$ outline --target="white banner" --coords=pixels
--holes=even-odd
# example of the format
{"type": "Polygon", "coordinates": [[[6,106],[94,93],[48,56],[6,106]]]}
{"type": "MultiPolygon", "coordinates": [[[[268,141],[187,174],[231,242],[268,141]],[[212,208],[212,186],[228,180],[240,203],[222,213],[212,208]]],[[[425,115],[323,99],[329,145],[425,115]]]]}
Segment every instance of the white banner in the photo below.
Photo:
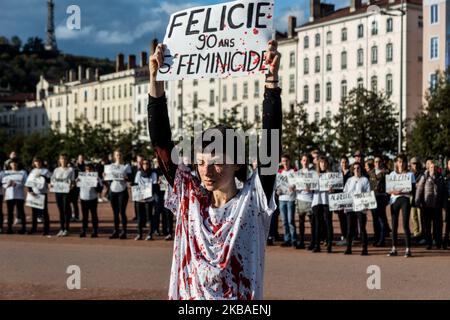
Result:
{"type": "Polygon", "coordinates": [[[25,205],[32,208],[43,209],[44,209],[45,205],[45,195],[43,194],[37,194],[33,195],[32,193],[27,193],[27,195],[25,205]]]}
{"type": "Polygon", "coordinates": [[[147,184],[145,185],[136,185],[131,187],[132,193],[132,201],[142,201],[144,200],[152,197],[152,184],[147,184]]]}
{"type": "Polygon", "coordinates": [[[348,193],[333,193],[328,195],[329,205],[329,210],[332,211],[339,211],[347,209],[352,209],[353,207],[353,199],[352,194],[348,193]]]}
{"type": "Polygon", "coordinates": [[[363,211],[371,209],[375,209],[377,208],[377,204],[374,191],[371,191],[371,192],[355,194],[353,196],[353,211],[363,211]]]}
{"type": "Polygon", "coordinates": [[[109,165],[105,165],[104,169],[105,175],[104,180],[107,181],[117,180],[119,181],[124,180],[124,175],[122,167],[122,165],[119,165],[111,164],[109,165]]]}
{"type": "Polygon", "coordinates": [[[295,185],[297,190],[304,190],[308,189],[312,191],[314,190],[318,190],[319,188],[319,176],[316,171],[311,171],[304,173],[299,171],[295,177],[294,182],[295,185]]]}
{"type": "Polygon", "coordinates": [[[328,191],[330,188],[336,190],[340,190],[344,189],[344,182],[342,173],[338,172],[326,172],[328,173],[324,173],[320,174],[319,181],[319,190],[322,191],[328,191]]]}
{"type": "Polygon", "coordinates": [[[296,174],[293,170],[288,172],[284,171],[282,173],[278,173],[276,176],[276,189],[280,190],[283,194],[288,194],[289,192],[289,187],[295,185],[295,180],[296,174]]]}
{"type": "Polygon", "coordinates": [[[164,53],[164,65],[158,70],[157,81],[212,78],[224,78],[230,76],[246,76],[252,74],[265,74],[269,71],[264,63],[264,54],[267,47],[267,42],[272,38],[273,30],[274,0],[239,0],[215,5],[196,7],[176,12],[171,15],[166,31],[164,42],[166,49],[164,53]]]}
{"type": "Polygon", "coordinates": [[[78,175],[77,187],[89,188],[93,188],[97,187],[98,183],[98,173],[96,172],[80,172],[78,175]]]}
{"type": "Polygon", "coordinates": [[[27,179],[27,180],[24,186],[32,188],[43,189],[45,184],[45,180],[44,177],[40,176],[37,176],[33,174],[30,174],[27,179]]]}
{"type": "Polygon", "coordinates": [[[69,193],[70,191],[70,182],[64,181],[56,181],[52,182],[52,185],[50,189],[50,192],[59,193],[69,193]]]}
{"type": "Polygon", "coordinates": [[[391,176],[393,175],[388,175],[384,178],[386,178],[386,192],[389,193],[393,191],[398,191],[403,193],[407,193],[412,191],[412,185],[411,176],[408,174],[398,174],[400,175],[391,176]]]}

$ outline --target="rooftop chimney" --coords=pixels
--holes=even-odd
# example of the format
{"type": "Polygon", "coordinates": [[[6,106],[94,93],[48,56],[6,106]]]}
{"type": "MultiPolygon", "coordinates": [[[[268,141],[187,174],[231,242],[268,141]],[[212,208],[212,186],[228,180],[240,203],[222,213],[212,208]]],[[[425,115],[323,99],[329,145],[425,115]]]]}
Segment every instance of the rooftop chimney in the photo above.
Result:
{"type": "Polygon", "coordinates": [[[90,81],[94,80],[93,76],[93,72],[92,68],[87,68],[86,71],[86,78],[89,82],[90,81]]]}
{"type": "Polygon", "coordinates": [[[71,69],[69,70],[69,74],[68,81],[71,82],[72,82],[76,80],[76,75],[75,70],[71,69]]]}
{"type": "Polygon", "coordinates": [[[79,65],[78,68],[78,80],[81,81],[83,80],[83,73],[84,69],[83,66],[79,65]]]}
{"type": "Polygon", "coordinates": [[[116,63],[116,72],[118,72],[124,70],[124,55],[121,53],[120,52],[117,56],[116,63]]]}
{"type": "Polygon", "coordinates": [[[130,70],[136,68],[136,56],[134,55],[129,55],[128,58],[128,70],[130,70]]]}
{"type": "Polygon", "coordinates": [[[362,6],[362,0],[350,0],[350,12],[353,12],[358,9],[362,6]]]}
{"type": "Polygon", "coordinates": [[[147,66],[147,53],[146,51],[142,51],[140,55],[141,60],[140,62],[140,66],[142,67],[147,66]]]}
{"type": "Polygon", "coordinates": [[[320,0],[310,0],[310,22],[312,22],[316,19],[320,17],[320,0]]]}
{"type": "Polygon", "coordinates": [[[97,68],[95,68],[95,80],[98,81],[99,79],[99,69],[97,68]]]}
{"type": "Polygon", "coordinates": [[[296,17],[294,16],[289,16],[288,19],[288,38],[291,38],[295,36],[296,21],[296,17]]]}

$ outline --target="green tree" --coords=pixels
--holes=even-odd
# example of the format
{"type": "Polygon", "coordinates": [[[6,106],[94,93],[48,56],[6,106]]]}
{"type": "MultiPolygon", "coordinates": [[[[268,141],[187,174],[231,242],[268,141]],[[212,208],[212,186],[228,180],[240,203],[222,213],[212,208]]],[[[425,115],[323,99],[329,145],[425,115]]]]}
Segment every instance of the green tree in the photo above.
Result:
{"type": "Polygon", "coordinates": [[[349,95],[342,101],[338,113],[334,118],[336,132],[337,148],[339,153],[344,154],[348,154],[356,150],[360,150],[368,154],[392,154],[396,152],[397,140],[397,113],[394,112],[394,108],[388,97],[384,94],[380,92],[373,92],[363,88],[357,88],[350,91],[349,95]]]}
{"type": "Polygon", "coordinates": [[[414,155],[425,157],[431,156],[435,157],[439,155],[446,156],[450,156],[450,98],[449,71],[439,73],[437,86],[426,95],[426,101],[420,113],[413,123],[412,128],[408,137],[408,153],[414,155]]]}

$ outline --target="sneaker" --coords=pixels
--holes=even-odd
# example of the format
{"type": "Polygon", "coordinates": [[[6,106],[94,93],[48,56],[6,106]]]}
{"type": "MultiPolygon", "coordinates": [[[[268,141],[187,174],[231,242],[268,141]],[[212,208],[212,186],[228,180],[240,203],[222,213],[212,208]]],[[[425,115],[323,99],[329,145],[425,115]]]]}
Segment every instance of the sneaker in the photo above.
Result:
{"type": "Polygon", "coordinates": [[[63,235],[64,231],[62,230],[60,230],[57,234],[57,235],[55,236],[60,237],[63,235]]]}
{"type": "Polygon", "coordinates": [[[307,248],[308,251],[312,251],[314,249],[314,245],[310,244],[307,248]]]}
{"type": "Polygon", "coordinates": [[[269,237],[267,240],[267,246],[273,246],[274,245],[274,241],[272,237],[269,237]]]}
{"type": "Polygon", "coordinates": [[[149,234],[146,238],[145,240],[148,241],[153,240],[153,238],[151,234],[149,234]]]}
{"type": "Polygon", "coordinates": [[[119,231],[114,231],[109,238],[110,239],[118,239],[119,237],[119,231]]]}
{"type": "Polygon", "coordinates": [[[351,248],[347,248],[344,253],[346,255],[351,255],[352,253],[352,249],[351,248]]]}
{"type": "Polygon", "coordinates": [[[38,217],[37,220],[38,223],[43,223],[43,221],[44,221],[42,217],[38,217]]]}
{"type": "Polygon", "coordinates": [[[297,244],[295,248],[298,249],[305,249],[305,244],[302,242],[301,242],[297,244]]]}
{"type": "Polygon", "coordinates": [[[69,236],[69,232],[66,230],[64,230],[62,234],[62,237],[66,237],[69,236]]]}
{"type": "Polygon", "coordinates": [[[407,258],[412,257],[412,255],[410,249],[406,249],[404,257],[407,258]]]}
{"type": "Polygon", "coordinates": [[[173,238],[171,234],[170,234],[165,237],[165,241],[169,241],[173,240],[173,238]]]}
{"type": "Polygon", "coordinates": [[[317,247],[313,249],[312,252],[317,253],[317,252],[321,252],[321,251],[320,247],[317,247]]]}
{"type": "Polygon", "coordinates": [[[105,197],[101,198],[103,199],[103,202],[109,202],[109,200],[105,197]]]}
{"type": "Polygon", "coordinates": [[[21,219],[17,219],[17,217],[14,221],[14,225],[17,225],[22,223],[22,220],[21,219]]]}
{"type": "Polygon", "coordinates": [[[86,232],[81,232],[79,236],[81,237],[79,238],[86,238],[86,232]]]}
{"type": "Polygon", "coordinates": [[[143,240],[143,238],[141,234],[139,234],[133,239],[136,241],[143,240]]]}
{"type": "Polygon", "coordinates": [[[103,203],[104,201],[102,198],[98,198],[98,203],[103,203]]]}
{"type": "Polygon", "coordinates": [[[98,238],[98,233],[97,232],[93,232],[91,235],[91,238],[98,238]]]}
{"type": "Polygon", "coordinates": [[[286,241],[282,243],[281,246],[282,247],[291,247],[292,245],[290,241],[286,241]]]}
{"type": "Polygon", "coordinates": [[[421,245],[425,245],[426,244],[426,240],[425,239],[421,239],[423,240],[420,240],[418,244],[421,245]]]}
{"type": "Polygon", "coordinates": [[[127,232],[126,231],[122,231],[119,237],[119,239],[123,240],[126,239],[127,239],[127,232]]]}
{"type": "Polygon", "coordinates": [[[396,250],[395,249],[391,250],[388,254],[388,256],[397,256],[398,254],[396,250]]]}
{"type": "Polygon", "coordinates": [[[42,236],[49,236],[49,232],[48,231],[44,231],[42,234],[42,236]]]}
{"type": "Polygon", "coordinates": [[[327,248],[327,253],[332,253],[332,248],[333,247],[329,246],[327,248]]]}
{"type": "Polygon", "coordinates": [[[368,253],[368,249],[366,248],[364,248],[361,253],[361,256],[368,256],[369,254],[368,253]]]}
{"type": "Polygon", "coordinates": [[[336,242],[336,246],[345,246],[347,243],[348,242],[344,239],[339,240],[341,241],[336,242]]]}

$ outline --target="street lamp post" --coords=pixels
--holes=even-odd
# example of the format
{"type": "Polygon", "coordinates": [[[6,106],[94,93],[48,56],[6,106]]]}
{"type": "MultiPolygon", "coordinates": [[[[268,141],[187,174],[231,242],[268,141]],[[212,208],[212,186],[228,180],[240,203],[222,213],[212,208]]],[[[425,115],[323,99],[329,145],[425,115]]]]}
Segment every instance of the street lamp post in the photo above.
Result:
{"type": "Polygon", "coordinates": [[[404,37],[403,33],[404,27],[404,17],[406,14],[406,9],[404,9],[404,0],[401,0],[401,8],[397,9],[381,9],[376,5],[372,5],[368,7],[367,12],[374,14],[378,14],[396,17],[399,16],[401,19],[401,29],[400,58],[400,90],[399,95],[400,93],[399,104],[399,117],[398,122],[399,120],[398,133],[398,153],[401,153],[403,148],[402,149],[403,142],[402,144],[403,122],[403,65],[404,37]]]}

